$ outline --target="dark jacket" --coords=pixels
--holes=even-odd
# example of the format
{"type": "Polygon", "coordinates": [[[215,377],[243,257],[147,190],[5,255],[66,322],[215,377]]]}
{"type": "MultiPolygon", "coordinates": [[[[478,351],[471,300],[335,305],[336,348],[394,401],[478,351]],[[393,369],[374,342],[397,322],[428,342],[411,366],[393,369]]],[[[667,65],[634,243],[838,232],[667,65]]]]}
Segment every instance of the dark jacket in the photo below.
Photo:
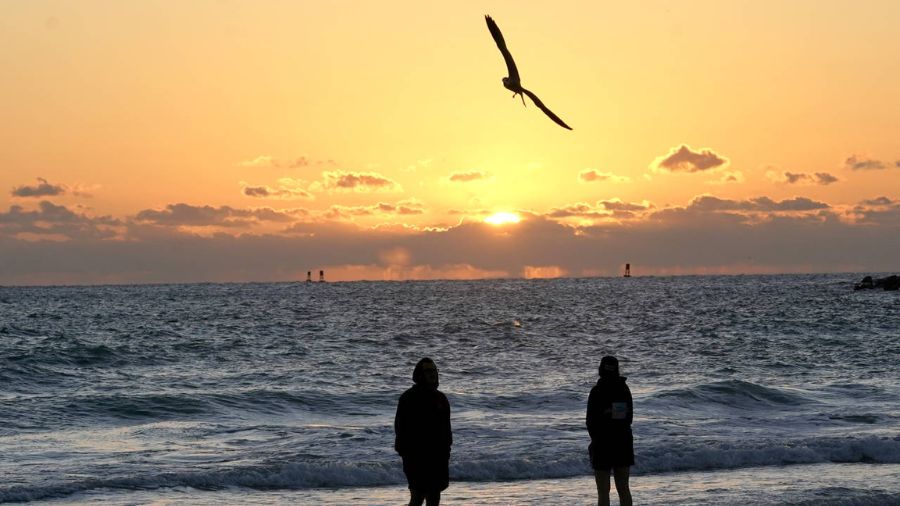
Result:
{"type": "Polygon", "coordinates": [[[626,378],[617,376],[610,378],[601,378],[590,392],[586,418],[586,424],[592,441],[588,448],[592,467],[596,470],[603,470],[634,465],[634,451],[631,427],[633,416],[633,403],[630,390],[625,382],[626,378]]]}
{"type": "Polygon", "coordinates": [[[626,377],[616,377],[612,378],[601,378],[592,389],[589,396],[586,419],[586,424],[592,440],[596,440],[609,436],[625,433],[630,433],[633,416],[633,402],[630,390],[626,383],[626,377]]]}
{"type": "Polygon", "coordinates": [[[445,458],[449,456],[452,439],[449,402],[444,394],[435,388],[420,384],[416,384],[402,394],[398,403],[394,424],[395,430],[395,449],[401,456],[418,455],[445,458]]]}

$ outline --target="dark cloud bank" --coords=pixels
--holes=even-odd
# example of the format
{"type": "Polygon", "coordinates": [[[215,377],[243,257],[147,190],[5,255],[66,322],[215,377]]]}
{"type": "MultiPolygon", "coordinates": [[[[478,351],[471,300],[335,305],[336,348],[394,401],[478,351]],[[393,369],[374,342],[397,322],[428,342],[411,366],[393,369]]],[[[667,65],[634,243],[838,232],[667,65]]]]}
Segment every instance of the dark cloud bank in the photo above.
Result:
{"type": "Polygon", "coordinates": [[[655,273],[896,271],[896,254],[900,249],[900,203],[885,197],[864,201],[855,209],[856,225],[843,221],[826,205],[802,197],[778,202],[764,197],[739,201],[703,196],[682,207],[647,212],[645,219],[627,224],[573,228],[535,214],[517,225],[497,228],[481,223],[466,223],[444,230],[408,232],[362,230],[342,222],[288,224],[288,235],[214,235],[207,238],[180,232],[168,222],[204,223],[252,219],[282,220],[284,216],[222,208],[189,209],[172,206],[123,223],[108,217],[90,218],[49,203],[32,212],[14,206],[0,216],[0,284],[191,282],[196,281],[278,281],[302,279],[308,269],[331,266],[356,265],[388,267],[385,252],[402,250],[409,266],[426,265],[438,270],[447,266],[466,265],[481,271],[502,272],[512,277],[521,276],[528,266],[556,266],[569,275],[617,275],[625,262],[630,262],[637,273],[655,273]],[[13,238],[13,233],[41,230],[45,227],[57,227],[71,239],[30,241],[13,238]],[[98,231],[117,226],[125,230],[117,239],[98,231]]]}

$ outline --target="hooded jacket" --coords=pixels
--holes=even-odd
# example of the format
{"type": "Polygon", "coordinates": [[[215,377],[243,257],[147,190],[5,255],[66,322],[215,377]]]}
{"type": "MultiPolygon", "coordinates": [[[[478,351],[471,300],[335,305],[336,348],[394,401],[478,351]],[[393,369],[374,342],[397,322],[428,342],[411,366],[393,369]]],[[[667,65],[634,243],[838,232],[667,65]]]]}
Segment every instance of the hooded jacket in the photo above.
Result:
{"type": "Polygon", "coordinates": [[[630,434],[633,417],[633,402],[630,390],[626,383],[626,377],[620,376],[601,377],[591,391],[589,397],[586,418],[586,424],[592,441],[600,440],[606,437],[615,437],[619,435],[630,434]]]}
{"type": "Polygon", "coordinates": [[[437,389],[437,385],[429,385],[424,380],[420,363],[416,367],[413,377],[416,384],[404,392],[399,399],[394,423],[395,433],[395,450],[402,456],[418,455],[445,458],[449,456],[452,443],[452,433],[450,421],[450,407],[446,396],[437,389]]]}

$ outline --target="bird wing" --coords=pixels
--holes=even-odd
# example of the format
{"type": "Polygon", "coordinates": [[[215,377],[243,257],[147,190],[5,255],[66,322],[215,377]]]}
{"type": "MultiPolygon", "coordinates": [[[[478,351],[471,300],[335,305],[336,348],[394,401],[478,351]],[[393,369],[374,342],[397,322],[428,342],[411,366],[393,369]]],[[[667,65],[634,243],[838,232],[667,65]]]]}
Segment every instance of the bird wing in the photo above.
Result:
{"type": "Polygon", "coordinates": [[[522,88],[522,92],[530,98],[535,104],[539,108],[551,119],[560,126],[569,130],[573,130],[568,125],[548,108],[547,108],[535,94],[526,89],[522,88]]]}
{"type": "Polygon", "coordinates": [[[507,48],[502,34],[498,26],[490,16],[486,15],[485,18],[488,28],[493,38],[504,58],[507,67],[510,80],[518,83],[520,80],[517,68],[512,56],[507,48]]]}

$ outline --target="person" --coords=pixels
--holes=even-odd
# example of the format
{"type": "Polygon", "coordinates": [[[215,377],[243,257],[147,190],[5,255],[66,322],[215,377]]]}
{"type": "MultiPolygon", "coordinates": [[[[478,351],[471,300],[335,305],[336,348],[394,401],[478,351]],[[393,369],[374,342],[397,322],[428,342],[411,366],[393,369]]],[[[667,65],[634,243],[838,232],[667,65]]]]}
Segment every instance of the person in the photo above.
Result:
{"type": "Polygon", "coordinates": [[[413,374],[414,385],[403,393],[399,400],[394,423],[395,433],[395,450],[402,456],[403,469],[408,481],[410,493],[410,506],[419,506],[425,501],[428,506],[439,506],[441,493],[449,484],[449,461],[452,439],[449,402],[444,394],[438,390],[439,383],[438,370],[433,360],[427,357],[422,359],[416,364],[413,374]]]}
{"type": "Polygon", "coordinates": [[[622,506],[632,506],[632,499],[629,487],[630,466],[634,464],[633,437],[631,427],[633,416],[633,402],[630,390],[626,383],[626,377],[620,376],[618,360],[612,356],[604,356],[601,360],[599,371],[600,378],[590,393],[587,406],[586,423],[591,440],[589,451],[591,464],[594,471],[598,495],[598,506],[609,506],[610,478],[610,469],[613,473],[617,492],[622,506]]]}

